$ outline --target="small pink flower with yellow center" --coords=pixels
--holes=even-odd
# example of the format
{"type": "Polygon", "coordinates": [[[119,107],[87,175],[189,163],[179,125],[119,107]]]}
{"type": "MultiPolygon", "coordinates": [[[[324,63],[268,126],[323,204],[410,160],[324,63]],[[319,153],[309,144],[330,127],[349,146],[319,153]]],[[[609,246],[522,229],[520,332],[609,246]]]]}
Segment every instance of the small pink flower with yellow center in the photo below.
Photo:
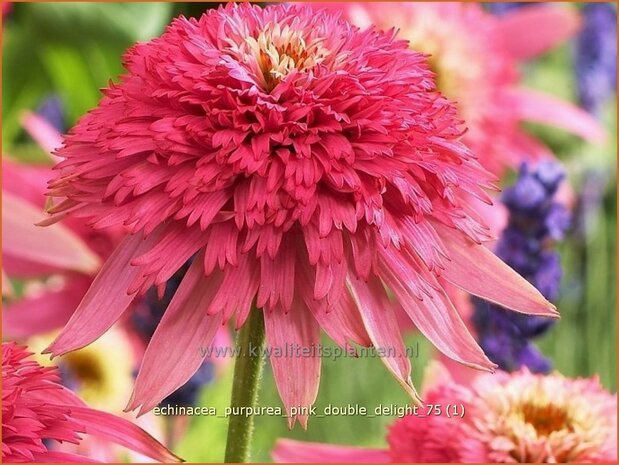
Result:
{"type": "MultiPolygon", "coordinates": [[[[557,317],[555,309],[535,289],[481,244],[490,238],[487,227],[467,199],[477,197],[489,203],[485,188],[493,189],[493,178],[459,140],[463,131],[454,106],[437,92],[425,57],[389,33],[359,29],[333,15],[300,5],[255,6],[233,4],[206,13],[199,19],[176,19],[161,37],[133,47],[125,57],[126,74],[107,90],[99,106],[87,114],[67,136],[49,195],[66,198],[50,210],[58,220],[67,215],[87,218],[95,229],[123,225],[129,233],[103,267],[70,321],[48,350],[56,356],[90,344],[117,321],[137,296],[155,285],[160,289],[190,258],[194,258],[147,348],[129,407],[147,411],[189,379],[202,363],[200,348],[209,345],[218,329],[235,315],[237,328],[243,326],[253,306],[264,313],[266,338],[276,383],[286,407],[309,407],[316,398],[320,375],[320,328],[345,348],[352,342],[384,349],[383,363],[414,398],[411,369],[390,295],[397,299],[413,323],[446,355],[466,365],[490,371],[494,367],[474,340],[444,290],[443,281],[520,312],[557,317]]],[[[304,425],[308,416],[298,415],[304,425]]]]}
{"type": "Polygon", "coordinates": [[[427,417],[422,409],[420,415],[410,415],[398,420],[391,426],[387,438],[389,449],[372,449],[284,440],[279,440],[273,452],[274,458],[279,462],[364,463],[570,463],[608,463],[617,461],[617,397],[604,390],[596,378],[584,379],[569,379],[557,373],[549,375],[535,375],[524,369],[516,373],[483,374],[475,378],[471,386],[458,384],[450,379],[439,365],[442,372],[433,382],[437,383],[424,393],[424,404],[440,406],[441,414],[434,409],[427,417]],[[448,405],[464,406],[462,417],[444,414],[448,405]]]}
{"type": "Polygon", "coordinates": [[[382,29],[396,28],[399,38],[409,41],[411,49],[427,53],[440,91],[457,103],[459,116],[467,122],[468,130],[464,140],[478,156],[483,167],[499,175],[508,167],[517,167],[523,161],[552,156],[549,150],[520,127],[521,121],[531,121],[556,126],[593,141],[603,141],[604,132],[595,119],[574,105],[544,93],[522,87],[518,66],[524,61],[537,57],[572,36],[579,29],[580,19],[576,9],[563,5],[537,5],[513,11],[500,17],[487,13],[480,4],[456,2],[406,2],[396,3],[349,2],[338,4],[330,4],[330,8],[342,11],[345,18],[363,28],[373,25],[382,29]]]}

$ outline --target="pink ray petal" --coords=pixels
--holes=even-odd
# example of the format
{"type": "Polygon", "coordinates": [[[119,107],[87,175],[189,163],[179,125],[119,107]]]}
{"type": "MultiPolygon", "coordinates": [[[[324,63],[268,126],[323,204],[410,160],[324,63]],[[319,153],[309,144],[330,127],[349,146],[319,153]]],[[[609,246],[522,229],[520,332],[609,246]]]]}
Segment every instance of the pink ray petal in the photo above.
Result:
{"type": "Polygon", "coordinates": [[[223,311],[209,316],[206,311],[221,283],[222,274],[217,268],[209,277],[204,277],[203,258],[202,252],[192,263],[164,314],[146,350],[135,384],[134,391],[126,411],[133,410],[140,407],[139,416],[154,408],[159,402],[186,382],[199,368],[205,359],[201,349],[210,346],[216,333],[222,327],[223,311]]]}
{"type": "Polygon", "coordinates": [[[13,339],[20,339],[37,334],[41,334],[53,331],[65,325],[75,310],[88,289],[91,281],[89,277],[77,276],[71,277],[69,282],[60,290],[48,292],[35,297],[25,297],[13,303],[5,304],[2,314],[2,320],[3,334],[13,339]]]}
{"type": "Polygon", "coordinates": [[[145,291],[153,285],[162,285],[190,258],[203,247],[206,241],[205,234],[197,227],[188,229],[176,222],[169,225],[164,229],[154,247],[132,261],[132,265],[143,267],[144,274],[132,284],[130,291],[137,290],[145,291]]]}
{"type": "MultiPolygon", "coordinates": [[[[385,251],[381,256],[381,274],[386,284],[397,297],[400,304],[418,329],[442,352],[451,358],[466,365],[483,370],[491,371],[496,367],[486,356],[470,333],[457,311],[434,276],[418,264],[413,262],[413,257],[408,257],[406,261],[392,253],[385,251]],[[415,293],[407,276],[418,275],[428,283],[421,300],[415,293]]],[[[445,267],[449,268],[450,264],[445,267]]]]}
{"type": "Polygon", "coordinates": [[[388,301],[383,287],[376,277],[370,277],[367,283],[361,279],[349,278],[349,286],[353,297],[358,307],[368,334],[374,346],[379,350],[383,350],[386,356],[381,356],[381,360],[407,392],[414,400],[419,401],[420,399],[413,385],[411,377],[411,363],[406,354],[406,348],[400,332],[396,316],[388,301]]]}
{"type": "Polygon", "coordinates": [[[321,327],[333,341],[337,343],[340,347],[352,349],[350,341],[354,342],[363,346],[371,346],[371,341],[366,331],[360,314],[350,294],[345,288],[337,301],[330,305],[325,298],[318,300],[314,298],[314,283],[315,275],[313,269],[308,262],[307,256],[297,256],[297,262],[298,274],[296,284],[297,291],[321,327]]]}
{"type": "Polygon", "coordinates": [[[135,298],[135,294],[130,295],[126,291],[132,282],[140,272],[140,268],[129,265],[132,259],[151,247],[157,239],[157,234],[152,234],[144,240],[142,234],[128,235],[117,247],[105,263],[70,320],[57,338],[44,352],[57,356],[88,345],[99,337],[113,325],[135,298]]]}
{"type": "Polygon", "coordinates": [[[48,182],[52,177],[54,173],[51,166],[45,166],[27,165],[3,156],[2,163],[2,188],[3,192],[8,192],[29,202],[33,205],[43,207],[46,199],[45,194],[48,182]]]}
{"type": "Polygon", "coordinates": [[[49,404],[74,406],[88,408],[88,405],[72,391],[64,386],[58,385],[53,389],[41,389],[31,392],[30,394],[33,399],[43,400],[49,403],[49,404]]]}
{"type": "MultiPolygon", "coordinates": [[[[485,373],[481,371],[472,369],[458,362],[457,362],[441,353],[433,362],[439,363],[449,374],[452,379],[459,384],[464,385],[472,385],[476,378],[485,375],[485,373]]],[[[426,380],[427,378],[430,382],[432,379],[428,377],[428,369],[424,373],[424,390],[421,392],[426,392],[426,380]]]]}
{"type": "Polygon", "coordinates": [[[287,439],[278,439],[272,452],[273,459],[277,462],[282,463],[390,463],[391,459],[388,449],[376,449],[306,442],[287,439]]]}
{"type": "Polygon", "coordinates": [[[61,161],[61,158],[53,155],[56,150],[63,146],[62,135],[48,122],[40,116],[34,113],[27,111],[22,115],[21,122],[23,127],[38,144],[42,148],[49,154],[51,158],[57,161],[61,161]]]}
{"type": "Polygon", "coordinates": [[[352,349],[351,342],[367,347],[371,346],[372,342],[365,328],[360,314],[351,296],[348,292],[344,292],[335,304],[329,307],[325,300],[317,301],[309,296],[309,292],[304,294],[304,300],[322,329],[327,333],[329,337],[341,347],[352,349]]]}
{"type": "Polygon", "coordinates": [[[3,253],[11,256],[58,267],[88,273],[94,272],[100,265],[100,260],[76,234],[63,225],[57,225],[47,228],[38,227],[33,225],[42,218],[42,212],[31,204],[5,191],[2,196],[2,232],[3,236],[2,249],[3,253]]]}
{"type": "Polygon", "coordinates": [[[556,157],[549,148],[544,145],[538,140],[522,130],[514,133],[512,137],[512,143],[509,150],[510,152],[511,167],[518,168],[520,160],[521,161],[535,162],[546,159],[553,159],[556,157]]]}
{"type": "Polygon", "coordinates": [[[148,433],[135,424],[125,419],[106,412],[100,411],[85,407],[76,407],[71,407],[71,417],[81,423],[85,428],[87,434],[99,437],[113,442],[134,451],[164,463],[173,462],[181,462],[181,459],[165,447],[148,433]]]}
{"type": "Polygon", "coordinates": [[[505,48],[512,57],[521,60],[531,59],[542,54],[571,37],[576,33],[580,25],[580,20],[577,9],[568,7],[549,5],[540,5],[515,10],[497,19],[496,27],[505,48]]]}
{"type": "Polygon", "coordinates": [[[538,290],[485,247],[474,243],[452,229],[436,223],[435,227],[448,251],[451,261],[441,275],[446,280],[465,291],[489,301],[522,313],[553,317],[559,316],[554,305],[546,300],[538,290]]]}
{"type": "Polygon", "coordinates": [[[299,298],[295,298],[291,311],[286,314],[280,306],[264,312],[266,339],[275,381],[289,417],[289,428],[293,427],[297,418],[305,430],[307,426],[308,414],[292,415],[291,408],[296,407],[310,407],[314,402],[317,396],[320,377],[321,358],[317,353],[306,356],[295,351],[316,350],[320,340],[320,328],[310,311],[299,298]]]}
{"type": "Polygon", "coordinates": [[[209,306],[208,314],[213,314],[223,311],[224,321],[227,322],[232,315],[236,312],[236,324],[235,326],[237,330],[242,326],[252,306],[253,301],[259,286],[259,264],[248,254],[240,254],[237,266],[228,265],[223,271],[224,275],[220,288],[209,306]]]}
{"type": "Polygon", "coordinates": [[[295,258],[295,249],[291,246],[289,239],[283,242],[281,247],[274,259],[265,254],[260,259],[260,284],[256,298],[256,305],[260,308],[264,307],[273,308],[279,306],[283,307],[284,311],[288,312],[292,304],[294,292],[295,258]]]}
{"type": "Polygon", "coordinates": [[[81,455],[58,451],[48,451],[43,453],[33,453],[33,458],[32,462],[37,463],[100,463],[100,461],[81,455]]]}
{"type": "Polygon", "coordinates": [[[15,279],[34,279],[45,276],[49,276],[55,274],[61,274],[65,272],[70,271],[63,267],[49,265],[45,265],[39,262],[25,259],[22,257],[15,257],[5,252],[2,256],[2,264],[7,275],[15,279]]]}
{"type": "Polygon", "coordinates": [[[607,135],[603,127],[592,115],[570,103],[565,102],[557,98],[544,93],[528,89],[511,89],[510,94],[510,99],[512,103],[512,111],[523,120],[533,121],[561,128],[592,142],[601,143],[606,140],[607,135]]]}
{"type": "Polygon", "coordinates": [[[473,207],[485,220],[486,224],[490,230],[490,234],[494,237],[499,237],[500,235],[507,225],[508,219],[508,211],[504,204],[496,202],[494,205],[488,205],[476,199],[472,198],[468,200],[473,207]]]}

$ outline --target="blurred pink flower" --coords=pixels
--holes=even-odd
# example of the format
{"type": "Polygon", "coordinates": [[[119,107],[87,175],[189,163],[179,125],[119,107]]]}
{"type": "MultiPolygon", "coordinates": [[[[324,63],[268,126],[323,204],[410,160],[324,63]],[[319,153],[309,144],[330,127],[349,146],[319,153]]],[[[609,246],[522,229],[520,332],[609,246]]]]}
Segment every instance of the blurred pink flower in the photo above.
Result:
{"type": "MultiPolygon", "coordinates": [[[[47,183],[53,176],[51,165],[27,165],[3,156],[2,165],[2,201],[3,205],[2,226],[3,237],[2,250],[3,277],[10,286],[9,278],[29,281],[51,276],[61,277],[55,284],[34,290],[27,286],[25,294],[19,300],[11,300],[4,306],[2,318],[4,334],[16,339],[51,331],[64,325],[81,300],[105,258],[110,254],[119,238],[119,230],[94,231],[79,220],[71,219],[63,224],[57,224],[47,228],[36,226],[44,217],[45,194],[47,183]]],[[[56,130],[38,115],[27,113],[21,121],[27,131],[48,154],[62,145],[61,136],[56,130]]]]}
{"type": "MultiPolygon", "coordinates": [[[[77,310],[48,351],[57,356],[87,345],[104,333],[127,309],[135,297],[154,285],[160,289],[189,258],[196,255],[147,348],[129,408],[146,412],[187,380],[203,362],[198,347],[210,344],[218,328],[236,314],[237,328],[243,325],[254,301],[264,312],[267,339],[276,383],[286,408],[310,406],[316,398],[320,375],[320,356],[291,356],[288,346],[315,354],[321,328],[342,346],[353,343],[387,349],[383,362],[412,397],[416,396],[410,377],[411,368],[393,309],[384,288],[389,289],[418,328],[445,354],[469,366],[492,371],[493,366],[473,339],[440,284],[438,277],[481,297],[525,313],[558,316],[554,308],[537,291],[480,243],[489,239],[488,230],[467,200],[473,196],[489,203],[485,188],[493,188],[493,179],[459,140],[463,131],[454,106],[437,92],[425,58],[389,33],[358,30],[335,16],[299,5],[258,6],[245,4],[211,10],[199,19],[176,19],[160,38],[133,47],[124,58],[128,73],[106,91],[100,105],[82,118],[58,152],[60,176],[51,183],[50,196],[67,198],[50,209],[51,223],[66,216],[86,217],[95,229],[124,224],[131,231],[107,261],[77,310]]],[[[298,415],[303,426],[308,417],[298,415]]]]}
{"type": "Polygon", "coordinates": [[[442,413],[423,416],[428,410],[419,409],[420,415],[409,415],[395,421],[387,433],[388,449],[369,449],[303,442],[284,439],[277,442],[272,456],[279,462],[366,463],[507,463],[515,462],[522,463],[609,463],[617,461],[617,403],[616,396],[605,391],[597,379],[568,379],[559,374],[533,375],[525,369],[516,373],[481,374],[476,378],[470,387],[445,379],[434,379],[435,384],[424,395],[424,404],[439,406],[442,413]],[[445,410],[448,405],[464,406],[463,416],[447,416],[445,410]]]}
{"type": "Polygon", "coordinates": [[[2,346],[2,462],[74,462],[81,463],[94,461],[88,457],[57,451],[49,450],[47,441],[68,442],[78,444],[82,439],[81,434],[93,435],[128,448],[162,462],[177,462],[181,460],[144,431],[132,423],[108,413],[92,409],[85,404],[74,394],[60,385],[57,369],[52,367],[45,368],[29,358],[32,354],[22,347],[13,342],[4,342],[2,346]]]}
{"type": "MultiPolygon", "coordinates": [[[[521,62],[537,57],[575,34],[580,24],[578,10],[570,6],[542,4],[512,11],[499,17],[486,12],[480,4],[456,2],[405,2],[397,3],[348,2],[328,5],[332,9],[341,10],[345,18],[363,29],[373,25],[380,29],[394,28],[401,39],[409,40],[411,49],[430,54],[429,58],[440,91],[457,103],[459,115],[469,127],[464,141],[478,157],[482,166],[500,176],[507,167],[518,167],[521,162],[552,156],[548,148],[532,137],[520,126],[522,121],[533,121],[558,127],[590,140],[599,142],[605,138],[604,131],[596,120],[576,106],[544,93],[522,87],[518,67],[521,62]]],[[[318,4],[316,8],[323,8],[326,4],[318,4]]]]}

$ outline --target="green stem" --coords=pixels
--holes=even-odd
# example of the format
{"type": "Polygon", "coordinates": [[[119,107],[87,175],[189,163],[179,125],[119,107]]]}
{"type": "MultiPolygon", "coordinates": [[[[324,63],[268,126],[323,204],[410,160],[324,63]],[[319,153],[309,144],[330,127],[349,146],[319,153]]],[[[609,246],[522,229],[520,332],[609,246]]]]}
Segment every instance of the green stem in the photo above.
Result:
{"type": "Polygon", "coordinates": [[[225,463],[249,463],[252,436],[253,432],[253,415],[234,414],[234,410],[239,407],[254,407],[257,402],[258,389],[260,384],[263,363],[262,356],[262,349],[264,342],[264,321],[262,311],[254,308],[250,313],[248,319],[238,333],[236,342],[237,354],[234,371],[231,401],[232,414],[229,418],[229,423],[225,456],[225,463]]]}

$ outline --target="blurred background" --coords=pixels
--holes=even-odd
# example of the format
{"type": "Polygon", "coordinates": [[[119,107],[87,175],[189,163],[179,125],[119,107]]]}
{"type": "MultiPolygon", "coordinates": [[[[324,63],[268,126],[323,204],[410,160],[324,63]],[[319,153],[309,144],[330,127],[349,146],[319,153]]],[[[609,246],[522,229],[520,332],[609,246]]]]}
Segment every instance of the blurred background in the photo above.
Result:
{"type": "MultiPolygon", "coordinates": [[[[71,127],[80,115],[96,105],[101,95],[99,90],[122,72],[121,55],[131,44],[159,35],[172,18],[180,14],[196,16],[217,4],[185,3],[16,3],[4,10],[2,104],[2,156],[33,164],[49,164],[49,157],[24,129],[21,122],[25,111],[37,112],[61,132],[71,127]]],[[[545,142],[563,163],[574,191],[572,226],[566,239],[558,245],[563,268],[560,298],[557,303],[562,315],[561,321],[535,343],[560,373],[571,376],[598,375],[606,388],[616,392],[617,367],[616,206],[616,95],[609,95],[595,112],[611,135],[607,145],[594,146],[564,132],[531,124],[527,128],[545,142]]],[[[371,411],[379,404],[405,405],[408,398],[386,371],[378,358],[324,360],[317,406],[355,404],[364,405],[371,411]]],[[[298,428],[289,433],[284,418],[257,416],[253,460],[268,461],[273,442],[277,437],[290,437],[313,441],[372,446],[383,446],[385,429],[393,417],[355,417],[339,416],[311,419],[307,433],[298,428]]],[[[573,40],[524,65],[523,72],[526,85],[584,106],[583,97],[578,92],[578,69],[575,56],[577,51],[573,40]]],[[[218,461],[222,459],[228,423],[224,418],[195,416],[187,419],[178,434],[172,434],[175,451],[189,461],[218,461]]],[[[230,365],[220,367],[195,389],[196,404],[216,407],[221,411],[229,403],[232,369],[230,365]]],[[[426,362],[436,354],[422,337],[412,334],[407,337],[409,344],[418,345],[418,356],[412,359],[415,383],[420,384],[426,362]]],[[[260,396],[261,405],[281,406],[267,363],[260,396]]],[[[495,15],[508,6],[487,4],[495,15]]],[[[502,183],[508,186],[515,178],[511,174],[502,183]]],[[[568,7],[583,9],[582,4],[568,7]]]]}

